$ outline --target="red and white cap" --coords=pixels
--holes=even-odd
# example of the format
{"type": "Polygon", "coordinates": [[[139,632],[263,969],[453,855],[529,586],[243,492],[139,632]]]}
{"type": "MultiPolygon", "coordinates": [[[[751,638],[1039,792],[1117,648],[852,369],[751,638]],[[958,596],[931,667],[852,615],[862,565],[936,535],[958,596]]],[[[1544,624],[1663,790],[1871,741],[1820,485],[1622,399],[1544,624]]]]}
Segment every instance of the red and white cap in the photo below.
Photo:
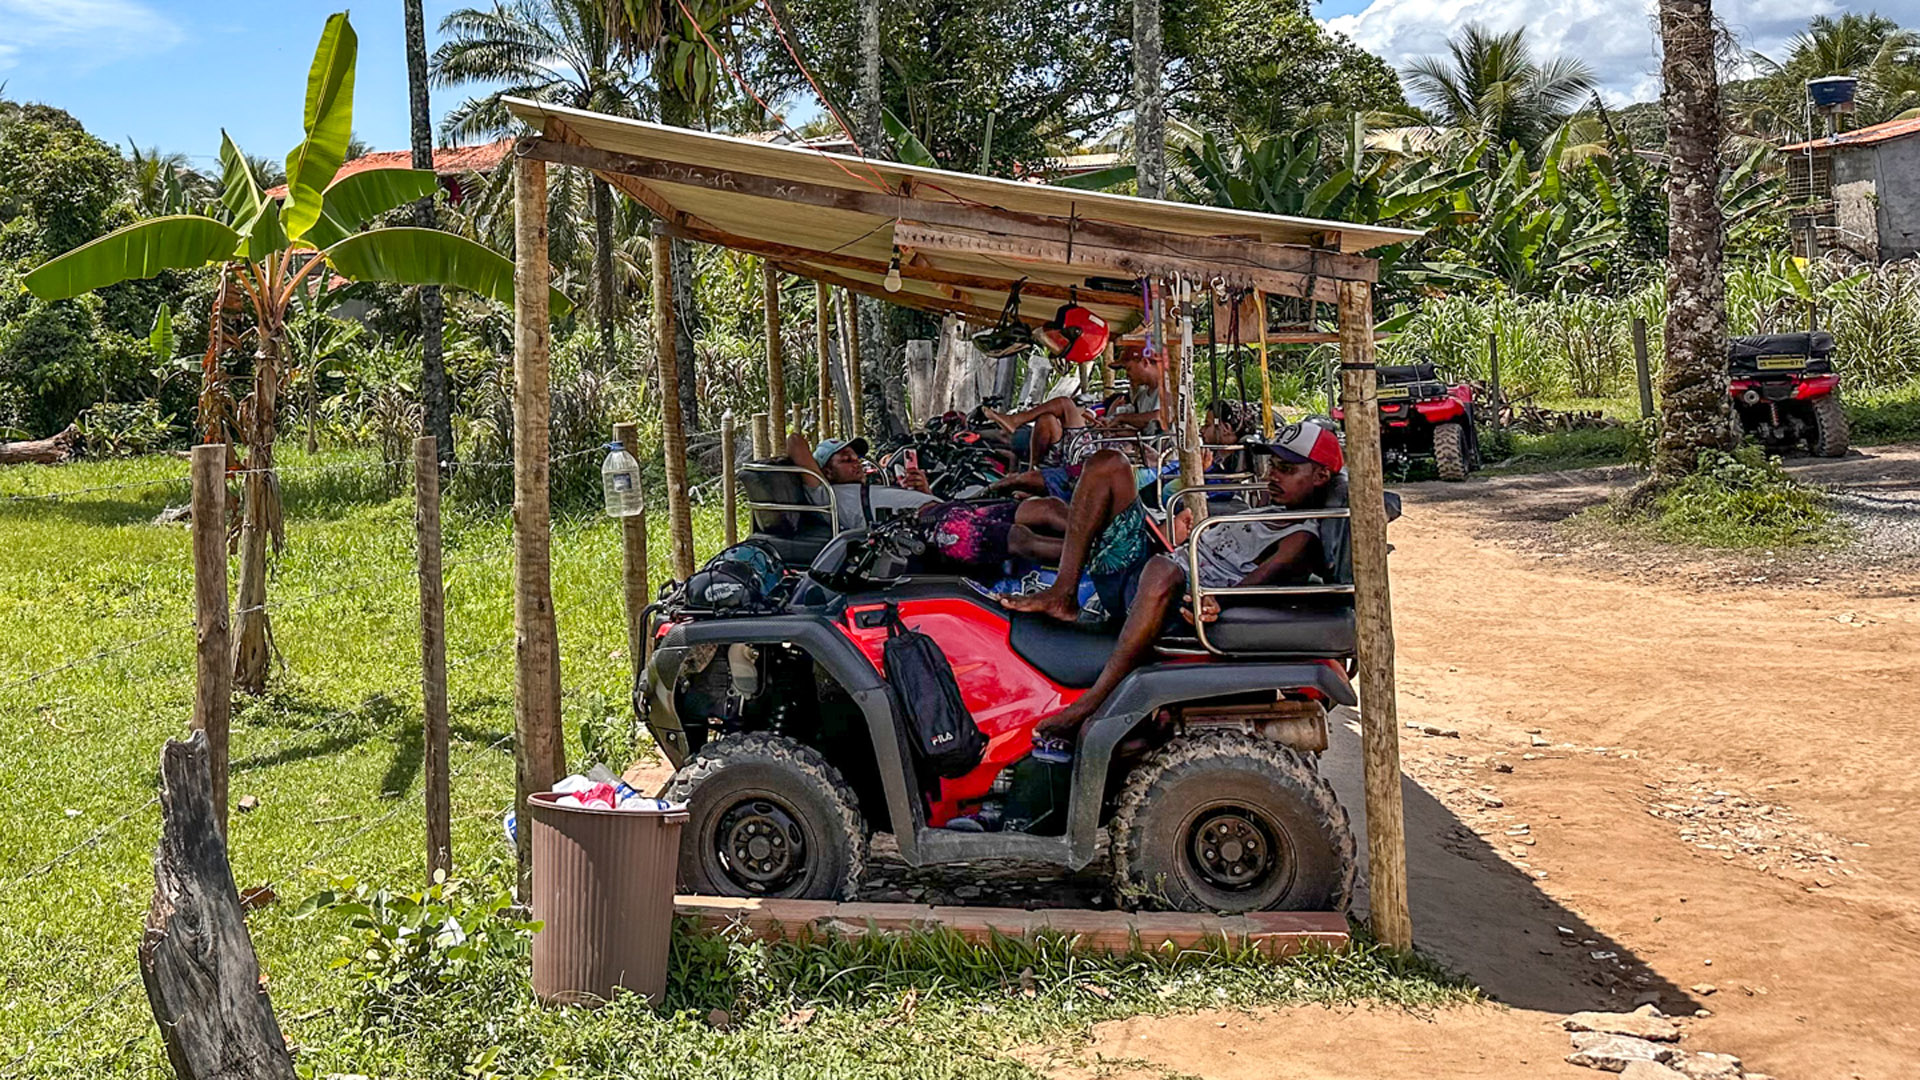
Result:
{"type": "Polygon", "coordinates": [[[1283,461],[1294,463],[1316,463],[1322,465],[1331,473],[1338,473],[1344,465],[1344,455],[1337,433],[1317,423],[1308,421],[1290,424],[1276,432],[1274,439],[1263,449],[1283,461]]]}

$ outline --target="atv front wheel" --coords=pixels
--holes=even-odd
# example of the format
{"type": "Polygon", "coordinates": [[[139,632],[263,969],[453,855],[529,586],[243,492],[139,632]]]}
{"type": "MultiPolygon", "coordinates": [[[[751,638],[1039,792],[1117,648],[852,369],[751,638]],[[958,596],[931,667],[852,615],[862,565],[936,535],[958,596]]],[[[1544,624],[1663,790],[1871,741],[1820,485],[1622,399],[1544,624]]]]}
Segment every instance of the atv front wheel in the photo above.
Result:
{"type": "Polygon", "coordinates": [[[842,776],[814,750],[791,739],[762,733],[722,737],[706,744],[669,782],[666,798],[687,804],[689,819],[682,833],[678,877],[683,890],[697,894],[846,900],[861,884],[868,839],[855,795],[842,776]]]}
{"type": "Polygon", "coordinates": [[[1188,911],[1237,913],[1264,910],[1344,910],[1355,876],[1355,849],[1348,816],[1328,783],[1299,754],[1277,743],[1236,732],[1218,731],[1177,739],[1135,770],[1120,797],[1112,827],[1115,892],[1125,902],[1188,911]]]}
{"type": "Polygon", "coordinates": [[[1847,420],[1838,395],[1830,393],[1813,398],[1811,403],[1815,423],[1810,448],[1815,455],[1826,457],[1838,457],[1846,455],[1850,440],[1847,420]]]}
{"type": "Polygon", "coordinates": [[[1467,479],[1469,470],[1464,429],[1461,424],[1449,422],[1437,425],[1433,429],[1433,443],[1436,471],[1442,481],[1459,482],[1467,479]]]}

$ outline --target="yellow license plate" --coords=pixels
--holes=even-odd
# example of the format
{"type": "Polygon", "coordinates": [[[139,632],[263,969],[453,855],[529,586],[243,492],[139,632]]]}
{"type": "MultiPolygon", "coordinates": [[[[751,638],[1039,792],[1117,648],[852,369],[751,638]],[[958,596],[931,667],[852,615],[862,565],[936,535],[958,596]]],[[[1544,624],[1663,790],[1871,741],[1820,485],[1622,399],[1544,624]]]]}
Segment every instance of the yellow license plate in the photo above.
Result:
{"type": "Polygon", "coordinates": [[[1757,369],[1762,370],[1774,371],[1787,370],[1802,370],[1805,365],[1805,358],[1797,355],[1784,355],[1782,356],[1763,356],[1757,359],[1757,369]]]}
{"type": "Polygon", "coordinates": [[[1404,386],[1384,386],[1378,388],[1378,397],[1382,400],[1403,400],[1409,397],[1409,388],[1404,386]]]}

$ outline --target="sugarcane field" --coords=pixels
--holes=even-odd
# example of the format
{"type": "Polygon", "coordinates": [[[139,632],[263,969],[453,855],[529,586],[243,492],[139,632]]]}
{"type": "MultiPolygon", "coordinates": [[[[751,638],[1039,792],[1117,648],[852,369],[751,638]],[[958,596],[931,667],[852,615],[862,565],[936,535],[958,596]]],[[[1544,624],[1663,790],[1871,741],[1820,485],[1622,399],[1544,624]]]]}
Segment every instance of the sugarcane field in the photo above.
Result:
{"type": "Polygon", "coordinates": [[[1852,3],[1288,0],[908,1],[412,0],[354,13],[170,0],[0,4],[0,775],[0,1080],[489,1080],[787,1078],[1338,1080],[1903,1080],[1919,1068],[1920,829],[1910,704],[1920,612],[1920,0],[1852,3]]]}

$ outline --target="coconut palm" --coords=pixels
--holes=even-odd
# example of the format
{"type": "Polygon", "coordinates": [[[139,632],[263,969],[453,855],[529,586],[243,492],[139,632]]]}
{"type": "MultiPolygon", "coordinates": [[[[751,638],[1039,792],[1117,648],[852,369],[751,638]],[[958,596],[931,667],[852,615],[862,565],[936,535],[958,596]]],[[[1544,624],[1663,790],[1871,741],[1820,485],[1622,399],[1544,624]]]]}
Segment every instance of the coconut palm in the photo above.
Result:
{"type": "Polygon", "coordinates": [[[1850,75],[1860,79],[1856,121],[1861,124],[1874,124],[1920,108],[1920,32],[1905,29],[1892,20],[1873,12],[1815,16],[1804,31],[1789,40],[1784,60],[1776,61],[1757,52],[1751,57],[1764,76],[1764,92],[1749,112],[1756,126],[1767,126],[1779,133],[1802,130],[1806,80],[1827,76],[1850,75]]]}
{"type": "Polygon", "coordinates": [[[129,151],[131,196],[136,209],[143,216],[187,213],[214,196],[215,192],[210,180],[191,168],[187,155],[178,152],[166,153],[153,146],[145,149],[130,144],[129,151]]]}
{"type": "MultiPolygon", "coordinates": [[[[450,396],[443,353],[444,300],[439,288],[430,286],[420,289],[422,363],[421,402],[426,432],[435,437],[442,461],[452,460],[456,450],[452,427],[450,396]]],[[[429,74],[422,0],[404,0],[403,16],[408,77],[411,162],[414,169],[433,170],[433,134],[430,109],[429,74]]],[[[438,226],[432,195],[415,203],[415,224],[426,229],[438,226]]]]}
{"type": "Polygon", "coordinates": [[[1424,57],[1411,64],[1404,76],[1409,86],[1441,122],[1502,146],[1515,141],[1531,152],[1547,142],[1597,86],[1594,72],[1578,59],[1562,58],[1542,63],[1534,58],[1522,28],[1500,35],[1477,23],[1470,23],[1450,40],[1447,57],[1424,57]]]}
{"type": "MultiPolygon", "coordinates": [[[[652,95],[608,22],[603,0],[497,0],[490,9],[468,8],[452,11],[439,26],[446,39],[433,53],[433,82],[449,88],[483,84],[493,89],[456,106],[442,121],[442,135],[453,140],[494,137],[519,129],[502,101],[508,95],[621,116],[641,116],[652,95]]],[[[616,366],[613,201],[608,183],[595,176],[590,186],[594,227],[593,289],[603,367],[610,371],[616,366]]]]}

